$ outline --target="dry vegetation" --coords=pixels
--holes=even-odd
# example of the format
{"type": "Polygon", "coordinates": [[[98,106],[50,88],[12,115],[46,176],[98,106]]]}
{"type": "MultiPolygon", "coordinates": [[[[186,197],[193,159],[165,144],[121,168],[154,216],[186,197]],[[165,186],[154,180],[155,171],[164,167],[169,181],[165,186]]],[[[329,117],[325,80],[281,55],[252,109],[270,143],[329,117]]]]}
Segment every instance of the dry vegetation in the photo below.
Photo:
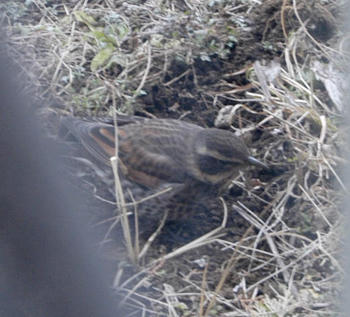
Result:
{"type": "Polygon", "coordinates": [[[197,224],[201,237],[182,246],[170,247],[157,238],[143,255],[133,255],[138,268],[117,266],[114,287],[125,295],[125,302],[137,316],[307,316],[336,315],[336,305],[342,273],[338,253],[343,221],[339,204],[346,190],[339,171],[344,163],[340,149],[344,143],[342,88],[345,77],[340,68],[345,59],[346,39],[339,23],[343,9],[341,1],[278,0],[202,1],[118,1],[102,0],[62,2],[53,0],[33,0],[29,1],[1,1],[0,8],[9,38],[8,48],[16,59],[21,61],[24,76],[30,80],[30,87],[38,103],[39,112],[49,119],[51,113],[83,115],[113,115],[113,110],[147,116],[179,118],[211,127],[219,111],[224,108],[234,117],[229,128],[245,135],[255,155],[271,166],[271,171],[250,171],[239,176],[223,199],[224,212],[220,208],[214,215],[215,220],[203,216],[197,224]]]}

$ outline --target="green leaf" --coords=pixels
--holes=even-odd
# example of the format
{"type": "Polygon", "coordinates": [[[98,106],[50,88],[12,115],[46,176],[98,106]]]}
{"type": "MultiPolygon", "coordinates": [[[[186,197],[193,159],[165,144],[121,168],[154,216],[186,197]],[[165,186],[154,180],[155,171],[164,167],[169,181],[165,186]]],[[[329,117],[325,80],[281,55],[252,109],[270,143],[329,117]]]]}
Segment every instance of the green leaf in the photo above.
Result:
{"type": "Polygon", "coordinates": [[[85,24],[91,29],[93,29],[94,26],[97,26],[97,23],[95,19],[91,16],[82,11],[76,11],[75,10],[74,15],[78,22],[84,23],[85,24]]]}
{"type": "Polygon", "coordinates": [[[117,43],[115,39],[111,36],[106,35],[105,33],[98,29],[95,29],[91,31],[93,35],[96,39],[99,45],[102,46],[103,46],[106,42],[108,46],[108,44],[112,44],[113,46],[117,46],[117,43]]]}
{"type": "Polygon", "coordinates": [[[101,49],[96,55],[91,62],[91,66],[90,67],[92,72],[94,72],[101,67],[107,64],[107,63],[113,54],[113,53],[115,49],[113,45],[112,44],[108,44],[106,47],[101,49]]]}

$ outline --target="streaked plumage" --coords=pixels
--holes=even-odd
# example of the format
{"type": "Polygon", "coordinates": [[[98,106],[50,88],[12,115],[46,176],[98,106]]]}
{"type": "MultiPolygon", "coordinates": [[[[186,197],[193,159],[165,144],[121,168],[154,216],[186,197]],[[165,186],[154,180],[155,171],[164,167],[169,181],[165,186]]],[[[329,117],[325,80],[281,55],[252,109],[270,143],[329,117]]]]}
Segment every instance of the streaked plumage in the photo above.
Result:
{"type": "MultiPolygon", "coordinates": [[[[123,117],[118,117],[118,140],[119,148],[118,153],[120,160],[120,172],[124,187],[129,187],[138,200],[163,189],[168,186],[173,187],[171,193],[159,196],[145,206],[140,208],[139,214],[160,219],[166,209],[169,219],[176,219],[188,216],[196,210],[196,206],[205,200],[217,196],[240,170],[251,164],[263,166],[263,164],[251,157],[247,148],[241,140],[229,131],[212,128],[203,128],[197,125],[178,120],[166,119],[148,119],[137,117],[123,117]],[[140,197],[139,192],[143,192],[144,197],[140,197]]],[[[103,165],[110,166],[110,158],[115,155],[115,129],[112,121],[96,121],[71,117],[67,117],[63,119],[63,124],[76,139],[81,142],[86,150],[103,165]]]]}

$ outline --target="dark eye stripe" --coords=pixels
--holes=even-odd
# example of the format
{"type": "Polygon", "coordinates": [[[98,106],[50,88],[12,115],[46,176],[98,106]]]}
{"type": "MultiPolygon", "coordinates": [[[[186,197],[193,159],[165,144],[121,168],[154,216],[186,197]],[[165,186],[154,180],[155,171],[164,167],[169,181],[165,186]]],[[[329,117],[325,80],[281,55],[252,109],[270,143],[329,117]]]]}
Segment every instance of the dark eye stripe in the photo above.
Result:
{"type": "Polygon", "coordinates": [[[237,164],[236,164],[232,162],[227,162],[216,159],[210,156],[204,155],[199,155],[198,157],[198,161],[199,169],[204,173],[209,175],[213,175],[228,171],[233,169],[237,164]]]}

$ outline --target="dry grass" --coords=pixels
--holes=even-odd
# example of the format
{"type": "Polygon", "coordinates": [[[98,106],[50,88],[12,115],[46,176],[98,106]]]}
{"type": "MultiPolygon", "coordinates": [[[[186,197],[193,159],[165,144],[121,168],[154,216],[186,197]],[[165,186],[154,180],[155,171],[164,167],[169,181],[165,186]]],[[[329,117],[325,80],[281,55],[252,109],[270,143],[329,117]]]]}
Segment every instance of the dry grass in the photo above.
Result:
{"type": "MultiPolygon", "coordinates": [[[[234,116],[233,128],[249,133],[258,129],[262,136],[252,146],[260,157],[279,173],[265,181],[261,180],[250,186],[242,174],[232,184],[243,189],[244,197],[233,204],[223,200],[224,211],[221,226],[198,239],[169,253],[152,250],[153,237],[143,247],[130,235],[126,215],[123,220],[129,258],[139,265],[137,273],[132,274],[123,267],[116,268],[114,287],[125,296],[124,302],[144,316],[315,316],[336,314],[336,301],[343,272],[338,255],[343,219],[339,203],[347,190],[339,172],[345,161],[339,150],[344,143],[344,126],[342,122],[342,107],[315,78],[317,62],[334,66],[335,74],[341,73],[339,66],[347,57],[342,49],[344,42],[335,14],[342,4],[329,1],[326,6],[317,2],[312,6],[306,1],[270,1],[268,5],[258,1],[237,1],[234,7],[231,1],[174,1],[76,1],[72,4],[50,4],[42,0],[32,0],[24,4],[20,1],[3,2],[0,6],[9,37],[8,48],[21,63],[24,76],[30,79],[31,86],[40,104],[46,104],[52,96],[62,113],[114,115],[114,108],[121,112],[162,115],[193,118],[199,122],[206,115],[211,118],[223,107],[231,105],[234,116]],[[264,21],[260,48],[265,47],[264,53],[256,49],[256,61],[244,61],[242,53],[253,45],[252,30],[260,20],[264,21]],[[316,38],[309,26],[316,21],[304,17],[311,13],[333,27],[333,34],[326,42],[316,38]],[[239,237],[227,235],[227,213],[244,218],[245,228],[228,228],[232,232],[240,232],[239,237]],[[155,97],[161,110],[149,107],[147,98],[155,87],[166,95],[155,97]],[[178,104],[187,98],[198,106],[187,109],[178,104]],[[265,64],[261,59],[279,55],[280,59],[265,64]],[[269,17],[261,8],[265,6],[274,9],[269,17]],[[232,57],[230,49],[236,44],[238,55],[232,57]],[[273,23],[277,23],[277,34],[271,31],[273,23]],[[229,66],[239,59],[245,63],[229,66]],[[208,71],[201,73],[201,67],[207,67],[208,71]],[[189,89],[186,84],[190,80],[192,85],[189,89]]],[[[127,206],[128,212],[137,209],[135,204],[127,206]]],[[[122,197],[122,190],[117,187],[118,197],[122,197]]],[[[121,198],[119,205],[126,205],[121,198]]]]}

